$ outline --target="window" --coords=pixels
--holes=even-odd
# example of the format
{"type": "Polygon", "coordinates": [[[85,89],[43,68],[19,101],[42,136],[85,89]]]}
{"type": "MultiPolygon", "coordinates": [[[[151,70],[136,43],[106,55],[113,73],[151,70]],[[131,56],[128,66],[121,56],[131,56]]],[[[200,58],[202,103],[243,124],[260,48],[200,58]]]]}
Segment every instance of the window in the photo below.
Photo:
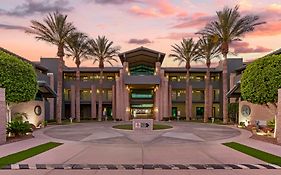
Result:
{"type": "Polygon", "coordinates": [[[92,93],[90,89],[84,89],[80,90],[80,99],[83,100],[87,100],[87,101],[91,100],[91,93],[92,93]]]}
{"type": "Polygon", "coordinates": [[[204,101],[204,90],[193,90],[192,93],[192,99],[195,101],[204,101]]]}
{"type": "Polygon", "coordinates": [[[70,89],[64,89],[64,100],[68,101],[69,99],[70,101],[70,91],[71,93],[70,89]]]}
{"type": "Polygon", "coordinates": [[[172,81],[177,81],[177,76],[171,76],[170,79],[172,81]]]}
{"type": "Polygon", "coordinates": [[[107,93],[107,100],[112,100],[112,90],[108,90],[107,93]]]}
{"type": "Polygon", "coordinates": [[[76,78],[75,73],[64,73],[64,80],[75,80],[76,78]]]}
{"type": "Polygon", "coordinates": [[[107,80],[113,81],[114,80],[114,76],[107,76],[107,80]]]}
{"type": "Polygon", "coordinates": [[[142,65],[138,65],[134,67],[131,67],[130,70],[130,75],[140,76],[143,75],[154,75],[155,69],[154,71],[154,67],[150,67],[146,65],[140,64],[142,65]]]}
{"type": "Polygon", "coordinates": [[[131,94],[131,98],[136,99],[149,99],[153,98],[153,90],[134,90],[136,89],[132,90],[131,94]]]}

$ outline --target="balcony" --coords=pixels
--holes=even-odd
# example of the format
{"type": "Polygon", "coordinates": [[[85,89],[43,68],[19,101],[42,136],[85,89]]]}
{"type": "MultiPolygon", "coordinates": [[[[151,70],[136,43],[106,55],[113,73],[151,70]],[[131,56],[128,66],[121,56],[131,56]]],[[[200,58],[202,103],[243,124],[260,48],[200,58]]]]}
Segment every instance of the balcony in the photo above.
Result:
{"type": "Polygon", "coordinates": [[[136,84],[140,85],[153,84],[160,84],[160,77],[156,75],[138,75],[140,76],[131,75],[133,76],[127,75],[124,76],[124,81],[126,85],[131,85],[135,84],[136,86],[136,84]]]}

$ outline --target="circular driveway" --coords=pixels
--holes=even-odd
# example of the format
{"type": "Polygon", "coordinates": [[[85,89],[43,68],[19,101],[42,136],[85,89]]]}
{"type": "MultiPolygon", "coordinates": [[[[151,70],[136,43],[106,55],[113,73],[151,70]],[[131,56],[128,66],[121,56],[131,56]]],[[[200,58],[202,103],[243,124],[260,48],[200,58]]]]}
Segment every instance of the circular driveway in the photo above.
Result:
{"type": "Polygon", "coordinates": [[[174,126],[172,129],[152,131],[130,131],[115,129],[112,128],[113,125],[124,124],[124,122],[115,122],[117,123],[109,122],[91,122],[87,123],[83,123],[50,127],[45,129],[44,134],[50,137],[66,140],[95,143],[112,144],[169,144],[196,143],[201,143],[226,139],[240,135],[240,131],[226,126],[217,125],[213,124],[208,124],[188,122],[166,122],[166,124],[174,126]]]}

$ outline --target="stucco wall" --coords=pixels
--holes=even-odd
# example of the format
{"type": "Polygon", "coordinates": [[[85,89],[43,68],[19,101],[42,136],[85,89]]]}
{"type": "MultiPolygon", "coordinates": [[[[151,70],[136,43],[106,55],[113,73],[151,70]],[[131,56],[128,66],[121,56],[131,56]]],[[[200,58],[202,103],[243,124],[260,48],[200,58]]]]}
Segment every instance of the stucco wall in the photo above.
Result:
{"type": "Polygon", "coordinates": [[[2,144],[6,142],[6,111],[5,94],[5,89],[0,88],[0,144],[2,144]]]}
{"type": "Polygon", "coordinates": [[[36,126],[38,126],[44,119],[45,114],[44,107],[44,102],[42,101],[30,101],[28,102],[27,102],[16,104],[12,106],[12,116],[16,113],[26,113],[28,118],[27,121],[32,124],[36,126]],[[39,116],[35,114],[34,109],[38,104],[40,106],[42,111],[40,115],[39,116]]]}
{"type": "Polygon", "coordinates": [[[255,124],[256,119],[257,120],[264,121],[272,120],[274,117],[274,108],[273,106],[269,106],[269,108],[265,106],[254,104],[251,103],[246,101],[240,101],[239,104],[239,122],[245,122],[245,124],[252,123],[250,124],[255,124]],[[247,117],[242,115],[242,110],[241,110],[243,105],[247,105],[250,107],[251,111],[249,116],[247,117]]]}

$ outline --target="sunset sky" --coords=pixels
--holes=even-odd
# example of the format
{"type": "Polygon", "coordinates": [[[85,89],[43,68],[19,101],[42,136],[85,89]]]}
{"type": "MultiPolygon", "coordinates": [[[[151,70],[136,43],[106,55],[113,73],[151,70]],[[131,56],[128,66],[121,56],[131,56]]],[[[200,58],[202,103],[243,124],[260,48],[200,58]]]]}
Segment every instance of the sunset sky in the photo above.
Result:
{"type": "MultiPolygon", "coordinates": [[[[115,45],[121,46],[121,52],[138,47],[143,46],[169,54],[171,49],[171,45],[175,43],[179,43],[183,37],[198,37],[194,33],[204,27],[206,23],[216,18],[216,11],[222,10],[224,6],[234,7],[238,3],[240,6],[240,10],[242,14],[250,14],[259,15],[262,21],[267,23],[257,27],[255,31],[246,35],[241,42],[233,43],[232,51],[237,52],[239,55],[229,57],[241,57],[245,60],[251,60],[257,58],[281,47],[281,0],[167,0],[0,0],[0,46],[24,57],[30,60],[38,61],[41,57],[55,57],[57,48],[42,41],[38,41],[31,35],[25,33],[24,29],[30,26],[30,20],[34,19],[40,21],[50,12],[57,10],[68,15],[68,17],[80,31],[87,33],[90,37],[94,38],[100,35],[104,35],[109,39],[113,41],[115,45]]],[[[167,56],[162,66],[177,66],[167,56]]],[[[66,58],[66,64],[70,66],[75,66],[71,58],[66,58]]],[[[92,66],[91,62],[87,61],[82,64],[82,66],[92,66]]]]}

